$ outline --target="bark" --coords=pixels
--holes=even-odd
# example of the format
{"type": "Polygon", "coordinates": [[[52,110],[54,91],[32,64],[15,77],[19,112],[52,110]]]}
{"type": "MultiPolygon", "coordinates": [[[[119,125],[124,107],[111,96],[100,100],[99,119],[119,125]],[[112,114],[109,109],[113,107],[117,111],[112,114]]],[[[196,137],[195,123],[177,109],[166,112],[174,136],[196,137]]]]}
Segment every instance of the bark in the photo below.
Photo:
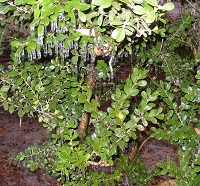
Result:
{"type": "Polygon", "coordinates": [[[160,183],[154,186],[176,186],[176,181],[173,179],[167,179],[169,180],[165,180],[165,181],[160,183]]]}
{"type": "MultiPolygon", "coordinates": [[[[86,112],[83,112],[81,119],[81,121],[78,127],[78,131],[80,135],[80,137],[83,141],[85,139],[87,135],[87,131],[90,119],[90,113],[86,112]]],[[[91,89],[91,90],[93,94],[95,90],[96,80],[96,71],[95,67],[92,67],[92,69],[90,73],[88,74],[87,81],[87,87],[91,89]]]]}

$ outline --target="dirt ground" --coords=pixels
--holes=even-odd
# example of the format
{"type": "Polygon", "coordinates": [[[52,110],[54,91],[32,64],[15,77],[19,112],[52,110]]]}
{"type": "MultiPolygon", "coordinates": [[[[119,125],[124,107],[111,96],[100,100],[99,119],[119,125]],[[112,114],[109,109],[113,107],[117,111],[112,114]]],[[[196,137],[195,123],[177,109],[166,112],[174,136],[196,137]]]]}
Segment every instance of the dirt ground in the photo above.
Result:
{"type": "MultiPolygon", "coordinates": [[[[14,153],[19,152],[25,150],[29,146],[35,143],[41,144],[44,140],[48,138],[48,135],[45,130],[41,123],[36,120],[31,119],[27,117],[23,118],[21,128],[19,125],[19,117],[15,114],[11,114],[0,107],[0,186],[59,186],[59,183],[53,178],[44,174],[46,172],[43,170],[39,170],[32,172],[27,169],[23,167],[18,167],[13,165],[9,163],[9,157],[14,153]]],[[[173,146],[166,142],[154,139],[150,139],[144,145],[140,152],[142,159],[146,164],[148,170],[152,170],[156,165],[157,162],[162,162],[166,161],[166,158],[169,157],[173,160],[177,162],[177,147],[173,146]]],[[[163,181],[164,177],[155,179],[155,184],[158,182],[163,181]]]]}
{"type": "Polygon", "coordinates": [[[45,170],[39,170],[32,172],[25,168],[15,166],[9,163],[9,157],[14,153],[19,152],[25,150],[29,146],[35,143],[42,143],[48,136],[44,128],[41,123],[37,122],[37,120],[30,119],[26,117],[23,118],[21,128],[19,125],[19,118],[14,114],[11,115],[9,112],[3,110],[3,108],[0,108],[0,186],[59,186],[58,182],[53,178],[44,174],[45,170]]]}

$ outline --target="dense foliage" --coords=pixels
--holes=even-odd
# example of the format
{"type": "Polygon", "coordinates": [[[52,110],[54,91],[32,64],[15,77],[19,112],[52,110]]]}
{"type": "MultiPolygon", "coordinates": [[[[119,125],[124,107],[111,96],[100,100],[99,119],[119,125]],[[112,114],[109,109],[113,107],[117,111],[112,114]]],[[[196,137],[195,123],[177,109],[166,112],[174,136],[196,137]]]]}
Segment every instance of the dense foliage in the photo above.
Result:
{"type": "Polygon", "coordinates": [[[157,0],[136,0],[132,1],[124,0],[101,0],[86,1],[80,0],[63,1],[45,0],[18,0],[12,1],[0,0],[0,13],[8,17],[1,25],[2,30],[6,28],[6,24],[11,20],[16,27],[26,29],[25,35],[19,33],[9,36],[11,48],[11,60],[7,69],[1,65],[1,78],[0,101],[5,109],[12,113],[16,110],[21,119],[26,113],[31,117],[36,117],[41,122],[50,134],[50,139],[40,146],[36,144],[19,153],[13,157],[15,163],[20,165],[20,161],[32,170],[45,167],[48,173],[55,177],[64,185],[115,185],[126,179],[134,185],[150,185],[154,175],[163,175],[168,174],[176,179],[177,185],[198,185],[200,166],[200,147],[199,143],[200,135],[193,129],[199,130],[200,72],[196,70],[200,57],[198,40],[199,36],[195,29],[191,29],[195,22],[196,17],[188,13],[178,25],[165,25],[164,15],[167,10],[173,9],[173,4],[158,5],[157,0]],[[180,166],[169,160],[165,163],[158,163],[157,168],[151,173],[143,172],[144,166],[138,156],[138,152],[146,139],[152,137],[167,140],[180,146],[179,153],[180,166]],[[123,81],[116,81],[115,76],[118,67],[128,62],[132,58],[132,73],[123,81]],[[160,70],[166,76],[160,81],[148,73],[153,71],[156,75],[160,70]],[[108,100],[112,102],[104,112],[100,105],[108,100]],[[185,55],[186,51],[190,55],[185,55]]]}

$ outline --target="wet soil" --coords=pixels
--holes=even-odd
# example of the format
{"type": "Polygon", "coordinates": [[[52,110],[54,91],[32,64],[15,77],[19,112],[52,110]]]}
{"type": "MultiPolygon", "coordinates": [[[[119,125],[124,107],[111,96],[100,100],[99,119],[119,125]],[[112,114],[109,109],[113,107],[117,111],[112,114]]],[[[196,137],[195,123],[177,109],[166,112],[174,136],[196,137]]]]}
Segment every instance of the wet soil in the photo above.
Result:
{"type": "MultiPolygon", "coordinates": [[[[0,107],[0,186],[59,186],[59,183],[53,178],[51,176],[45,175],[45,170],[40,169],[32,172],[28,169],[23,167],[18,167],[10,163],[9,159],[13,153],[16,153],[24,150],[35,143],[41,144],[49,137],[41,123],[36,120],[25,117],[22,120],[22,124],[20,128],[19,123],[19,117],[15,114],[11,114],[0,107]]],[[[168,156],[172,160],[178,163],[177,152],[177,147],[173,146],[169,143],[165,141],[160,141],[154,138],[150,138],[144,145],[140,151],[141,159],[145,162],[146,166],[149,171],[153,170],[158,162],[165,162],[168,156]]],[[[165,177],[155,178],[154,185],[166,179],[165,177]]]]}
{"type": "Polygon", "coordinates": [[[0,108],[0,186],[59,186],[58,182],[53,178],[49,176],[45,175],[45,170],[40,169],[36,171],[32,172],[30,170],[23,167],[18,167],[10,164],[10,158],[13,153],[16,153],[24,150],[35,143],[41,144],[49,137],[41,123],[36,120],[31,119],[27,117],[23,117],[21,128],[19,125],[19,119],[16,114],[11,114],[8,112],[3,110],[3,108],[0,108]]]}

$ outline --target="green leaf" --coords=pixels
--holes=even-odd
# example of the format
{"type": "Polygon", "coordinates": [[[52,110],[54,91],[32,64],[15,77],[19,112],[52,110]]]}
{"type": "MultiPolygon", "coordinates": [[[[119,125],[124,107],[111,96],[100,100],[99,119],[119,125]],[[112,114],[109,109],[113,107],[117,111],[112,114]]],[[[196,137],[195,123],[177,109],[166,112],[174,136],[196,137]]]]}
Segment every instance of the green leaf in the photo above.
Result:
{"type": "Polygon", "coordinates": [[[134,5],[133,12],[138,15],[142,15],[147,13],[145,9],[141,6],[140,5],[136,5],[135,7],[134,5]]]}
{"type": "Polygon", "coordinates": [[[20,42],[15,40],[16,41],[13,41],[9,44],[12,44],[10,45],[17,48],[23,44],[21,43],[20,42]]]}
{"type": "Polygon", "coordinates": [[[40,14],[40,12],[39,5],[35,5],[34,7],[33,5],[34,13],[34,17],[35,19],[39,18],[40,14]]]}
{"type": "Polygon", "coordinates": [[[170,2],[169,2],[165,4],[160,8],[158,9],[162,9],[165,10],[170,11],[174,9],[174,3],[170,2]]]}
{"type": "Polygon", "coordinates": [[[98,21],[98,25],[101,26],[103,22],[103,15],[100,15],[97,21],[98,21]]]}
{"type": "Polygon", "coordinates": [[[74,12],[71,8],[70,10],[69,8],[68,15],[71,19],[71,20],[74,24],[76,21],[74,12]]]}
{"type": "Polygon", "coordinates": [[[10,88],[10,86],[3,86],[2,88],[1,86],[0,92],[7,93],[10,88]]]}
{"type": "Polygon", "coordinates": [[[140,131],[144,131],[144,126],[142,125],[137,125],[136,128],[140,131]]]}
{"type": "Polygon", "coordinates": [[[86,22],[86,16],[83,12],[79,11],[78,12],[78,16],[81,21],[82,22],[86,22]]]}
{"type": "Polygon", "coordinates": [[[21,119],[24,115],[24,113],[22,109],[19,109],[18,111],[18,115],[21,119]]]}
{"type": "Polygon", "coordinates": [[[112,26],[113,25],[122,25],[124,23],[119,19],[117,18],[111,21],[112,26]]]}
{"type": "Polygon", "coordinates": [[[144,19],[146,23],[150,24],[154,22],[156,18],[155,12],[153,11],[152,11],[148,12],[148,13],[144,19]]]}
{"type": "Polygon", "coordinates": [[[102,7],[103,8],[109,8],[112,4],[112,0],[92,0],[92,4],[98,6],[102,7]]]}
{"type": "Polygon", "coordinates": [[[134,88],[133,88],[129,91],[129,95],[132,96],[136,96],[139,92],[139,90],[134,88]]]}
{"type": "Polygon", "coordinates": [[[200,166],[195,166],[194,171],[196,172],[200,172],[200,166]]]}
{"type": "Polygon", "coordinates": [[[40,24],[38,27],[38,35],[43,35],[44,31],[44,26],[40,24]]]}
{"type": "Polygon", "coordinates": [[[20,161],[24,160],[25,156],[26,157],[24,153],[25,152],[20,152],[18,153],[16,158],[20,160],[20,161]]]}
{"type": "Polygon", "coordinates": [[[117,42],[120,42],[124,40],[125,36],[125,29],[123,28],[116,28],[112,33],[111,37],[114,39],[116,39],[117,42]]]}
{"type": "Polygon", "coordinates": [[[26,0],[25,2],[28,4],[35,5],[33,4],[37,4],[37,1],[35,0],[26,0]]]}
{"type": "Polygon", "coordinates": [[[145,0],[146,2],[152,6],[158,6],[158,4],[157,0],[145,0]]]}
{"type": "Polygon", "coordinates": [[[133,73],[131,75],[131,79],[134,84],[136,82],[138,78],[139,72],[137,68],[136,67],[133,71],[133,73]]]}
{"type": "Polygon", "coordinates": [[[141,86],[146,86],[147,85],[147,81],[143,80],[140,80],[137,84],[137,85],[143,87],[141,86]]]}
{"type": "Polygon", "coordinates": [[[12,113],[15,111],[15,108],[12,104],[9,108],[9,112],[12,113]]]}
{"type": "Polygon", "coordinates": [[[137,4],[142,4],[143,2],[143,0],[133,0],[131,1],[137,4]]]}
{"type": "Polygon", "coordinates": [[[23,79],[21,78],[19,78],[16,83],[17,86],[21,85],[23,83],[23,79]]]}

